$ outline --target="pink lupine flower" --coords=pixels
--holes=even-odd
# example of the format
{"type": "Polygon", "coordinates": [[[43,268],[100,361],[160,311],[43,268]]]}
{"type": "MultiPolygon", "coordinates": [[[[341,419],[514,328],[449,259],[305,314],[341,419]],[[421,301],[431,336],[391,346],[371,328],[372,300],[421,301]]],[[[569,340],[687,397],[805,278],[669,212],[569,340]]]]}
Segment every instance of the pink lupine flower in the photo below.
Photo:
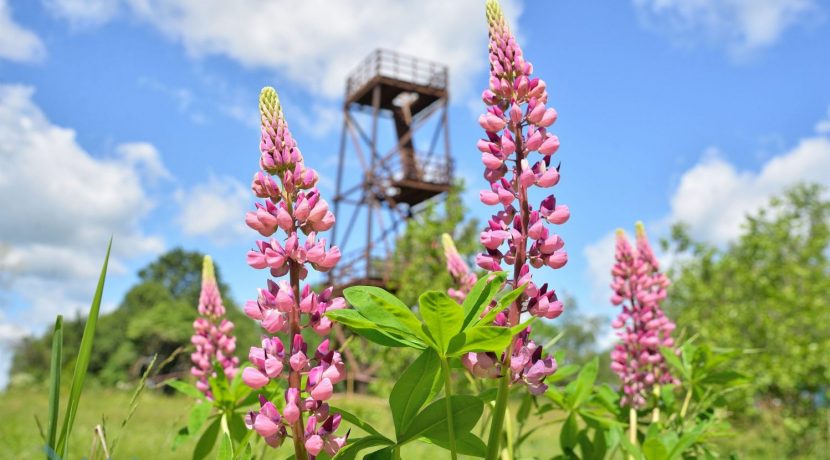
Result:
{"type": "Polygon", "coordinates": [[[613,292],[611,303],[622,308],[620,314],[612,324],[621,340],[611,352],[611,368],[621,378],[623,389],[622,405],[641,409],[646,403],[646,399],[655,385],[678,382],[670,372],[660,351],[660,347],[674,347],[674,342],[670,334],[676,326],[665,315],[660,306],[660,302],[665,299],[669,282],[667,277],[659,271],[659,264],[650,246],[642,223],[637,222],[636,247],[632,247],[623,231],[618,229],[615,254],[616,262],[612,269],[613,280],[611,285],[613,292]]]}
{"type": "Polygon", "coordinates": [[[205,256],[203,262],[202,284],[198,308],[200,316],[193,323],[194,333],[191,340],[197,350],[191,354],[192,363],[191,374],[198,377],[196,385],[198,389],[204,393],[205,397],[212,400],[213,396],[210,390],[209,378],[215,375],[213,363],[218,362],[224,371],[225,376],[232,380],[238,370],[239,361],[234,355],[236,348],[236,340],[233,334],[234,326],[232,322],[224,318],[225,310],[215,276],[212,260],[209,256],[205,256]]]}
{"type": "Polygon", "coordinates": [[[447,268],[459,289],[449,288],[448,294],[461,303],[477,281],[476,275],[471,272],[468,265],[459,254],[450,235],[446,234],[442,234],[442,243],[447,261],[447,268]]]}
{"type": "MultiPolygon", "coordinates": [[[[558,317],[564,309],[553,290],[546,284],[540,289],[533,282],[531,270],[546,267],[558,270],[568,262],[563,240],[549,225],[565,223],[571,214],[566,206],[557,204],[554,195],[548,195],[535,209],[528,192],[532,187],[551,188],[560,182],[559,166],[551,167],[551,157],[559,148],[559,138],[547,130],[557,118],[557,110],[547,106],[548,96],[545,82],[532,76],[533,65],[524,58],[521,48],[508,27],[497,0],[487,0],[489,35],[490,86],[481,96],[488,109],[478,118],[486,136],[477,143],[490,187],[480,192],[480,200],[486,205],[499,207],[479,237],[485,251],[476,257],[476,266],[491,272],[504,270],[502,263],[512,267],[512,278],[507,282],[515,289],[525,284],[525,291],[504,313],[495,324],[515,326],[524,312],[550,319],[558,317]]],[[[518,335],[509,349],[498,359],[491,360],[484,354],[469,355],[462,360],[470,371],[477,375],[502,375],[501,367],[511,369],[512,381],[525,383],[534,395],[545,391],[544,378],[557,370],[554,358],[543,358],[541,349],[528,339],[528,330],[518,335]]]]}
{"type": "Polygon", "coordinates": [[[339,425],[340,415],[329,413],[328,400],[332,397],[335,385],[345,378],[344,364],[339,353],[329,349],[329,339],[324,339],[311,357],[308,353],[308,345],[301,334],[301,328],[308,327],[323,337],[329,333],[333,323],[325,316],[326,311],[346,307],[342,297],[333,297],[331,286],[316,294],[309,284],[302,284],[308,273],[307,265],[320,272],[331,270],[342,257],[338,248],[329,246],[318,234],[332,228],[335,218],[317,188],[318,173],[306,165],[283,115],[276,91],[272,88],[264,88],[259,96],[262,125],[260,171],[254,175],[252,185],[253,195],[266,200],[246,215],[245,222],[266,239],[257,241],[256,247],[248,252],[247,261],[254,269],[268,269],[273,278],[288,277],[278,281],[268,279],[266,288],[259,290],[257,299],[246,302],[244,312],[259,323],[268,334],[283,334],[284,341],[275,336],[264,336],[261,347],[251,347],[249,355],[250,366],[243,371],[243,382],[255,389],[263,388],[273,380],[287,379],[288,387],[284,394],[285,403],[280,414],[275,405],[260,395],[261,409],[249,414],[246,420],[248,427],[264,437],[269,446],[278,447],[288,435],[293,439],[296,459],[313,458],[324,451],[332,457],[345,444],[347,436],[335,437],[334,432],[339,425]],[[307,425],[303,423],[303,413],[308,413],[307,425]]]}

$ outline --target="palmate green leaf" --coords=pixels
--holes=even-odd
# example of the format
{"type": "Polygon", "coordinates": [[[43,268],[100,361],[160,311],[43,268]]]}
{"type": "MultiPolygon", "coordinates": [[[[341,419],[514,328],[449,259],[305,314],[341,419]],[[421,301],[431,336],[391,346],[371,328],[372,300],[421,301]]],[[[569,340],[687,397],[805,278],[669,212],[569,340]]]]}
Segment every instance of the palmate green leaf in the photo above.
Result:
{"type": "Polygon", "coordinates": [[[187,428],[189,433],[193,434],[197,433],[207,420],[209,418],[212,411],[212,402],[207,401],[194,405],[189,414],[187,428]]]}
{"type": "Polygon", "coordinates": [[[668,460],[669,456],[669,452],[668,449],[660,437],[648,437],[643,443],[642,452],[646,459],[647,460],[668,460]]]}
{"type": "Polygon", "coordinates": [[[337,322],[347,327],[354,332],[372,342],[389,347],[407,347],[419,349],[423,349],[427,347],[419,340],[410,335],[406,338],[400,333],[396,333],[397,329],[389,329],[383,330],[377,325],[364,317],[356,310],[344,309],[328,311],[325,315],[333,321],[337,322]]]}
{"type": "Polygon", "coordinates": [[[216,442],[220,432],[220,424],[221,418],[217,416],[208,426],[204,431],[198,441],[194,449],[192,457],[193,460],[199,460],[207,458],[216,442]]]}
{"type": "Polygon", "coordinates": [[[567,452],[567,451],[572,449],[577,445],[578,441],[579,429],[575,413],[571,412],[566,419],[560,431],[560,445],[563,451],[567,452]]]}
{"type": "Polygon", "coordinates": [[[440,367],[440,359],[434,350],[428,348],[405,370],[394,386],[389,397],[389,403],[397,436],[403,433],[420,409],[428,400],[440,367]]]}
{"type": "Polygon", "coordinates": [[[665,347],[661,347],[660,351],[667,363],[684,376],[686,380],[689,380],[691,376],[689,374],[688,370],[681,361],[675,353],[674,349],[665,347]]]}
{"type": "Polygon", "coordinates": [[[393,447],[390,446],[368,454],[363,458],[366,460],[392,460],[392,453],[393,447]]]}
{"type": "Polygon", "coordinates": [[[427,340],[421,329],[421,323],[412,311],[401,301],[390,293],[383,289],[371,286],[352,286],[344,290],[343,294],[347,301],[365,318],[375,325],[385,328],[391,328],[401,332],[418,338],[422,340],[427,340]]]}
{"type": "Polygon", "coordinates": [[[446,352],[446,356],[459,356],[468,352],[500,352],[506,349],[511,342],[514,335],[513,331],[504,327],[486,326],[475,326],[467,329],[458,334],[451,339],[446,352]]]}
{"type": "MultiPolygon", "coordinates": [[[[367,422],[359,418],[359,417],[344,409],[336,406],[330,405],[329,409],[331,413],[339,413],[342,419],[351,423],[355,426],[370,434],[381,437],[385,439],[389,439],[367,422]]],[[[393,443],[390,439],[389,443],[393,443]]]]}
{"type": "Polygon", "coordinates": [[[359,452],[365,449],[378,446],[388,446],[392,444],[392,441],[382,436],[373,435],[361,438],[349,439],[346,445],[336,453],[332,460],[354,460],[359,452]]]}
{"type": "Polygon", "coordinates": [[[572,375],[580,370],[579,365],[571,363],[558,368],[554,374],[546,378],[546,383],[552,383],[557,382],[563,380],[572,375]]]}
{"type": "Polygon", "coordinates": [[[226,432],[222,437],[216,458],[219,460],[233,460],[233,451],[232,442],[229,435],[226,432]]]}
{"type": "MultiPolygon", "coordinates": [[[[487,455],[487,447],[483,441],[471,432],[461,433],[456,439],[456,449],[457,453],[474,457],[483,458],[487,455]]],[[[451,449],[448,436],[448,432],[442,432],[424,438],[429,442],[448,450],[451,449]]]]}
{"type": "Polygon", "coordinates": [[[595,381],[598,374],[598,370],[599,364],[598,357],[596,357],[585,365],[581,370],[576,380],[568,385],[569,393],[566,401],[570,407],[574,409],[579,407],[590,395],[595,381]]]}
{"type": "Polygon", "coordinates": [[[195,385],[183,381],[177,380],[171,380],[167,382],[166,381],[166,385],[184,394],[197,399],[200,399],[204,397],[204,394],[195,387],[195,385]]]}
{"type": "Polygon", "coordinates": [[[451,339],[460,332],[464,319],[462,307],[444,292],[436,291],[430,291],[421,295],[419,299],[419,310],[430,335],[435,343],[440,354],[444,357],[451,339]]]}
{"type": "Polygon", "coordinates": [[[93,345],[107,271],[112,242],[112,237],[109,242],[96,289],[88,315],[77,356],[65,414],[60,434],[57,441],[56,451],[61,458],[65,458],[68,450],[68,441],[74,424],[85,379],[89,366],[93,345]]]}
{"type": "MultiPolygon", "coordinates": [[[[447,420],[447,413],[445,397],[431,403],[413,419],[406,431],[398,437],[398,444],[401,445],[418,438],[440,436],[441,431],[445,433],[450,429],[447,420]]],[[[457,439],[464,433],[470,431],[478,421],[483,411],[483,403],[479,398],[468,395],[453,395],[451,401],[453,416],[453,426],[457,439]]]]}
{"type": "Polygon", "coordinates": [[[63,343],[63,319],[61,315],[58,315],[56,321],[53,334],[50,368],[49,402],[48,407],[48,428],[46,440],[47,448],[54,452],[56,447],[57,425],[58,424],[60,395],[60,379],[63,355],[62,351],[63,343]]]}
{"type": "Polygon", "coordinates": [[[462,305],[464,316],[462,328],[466,328],[470,324],[478,319],[482,312],[491,302],[501,288],[505,281],[506,277],[506,272],[496,272],[489,276],[484,276],[475,283],[473,287],[467,295],[462,305]]]}

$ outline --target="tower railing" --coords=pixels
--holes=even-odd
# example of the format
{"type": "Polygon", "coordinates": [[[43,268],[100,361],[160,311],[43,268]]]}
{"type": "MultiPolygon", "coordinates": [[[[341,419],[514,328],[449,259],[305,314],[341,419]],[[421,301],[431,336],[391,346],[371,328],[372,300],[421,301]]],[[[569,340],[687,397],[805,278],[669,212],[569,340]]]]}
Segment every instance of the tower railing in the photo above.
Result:
{"type": "Polygon", "coordinates": [[[382,77],[398,80],[431,88],[442,90],[446,89],[448,84],[448,66],[388,50],[378,49],[365,58],[348,77],[346,90],[347,100],[360,91],[364,86],[375,78],[382,77]]]}

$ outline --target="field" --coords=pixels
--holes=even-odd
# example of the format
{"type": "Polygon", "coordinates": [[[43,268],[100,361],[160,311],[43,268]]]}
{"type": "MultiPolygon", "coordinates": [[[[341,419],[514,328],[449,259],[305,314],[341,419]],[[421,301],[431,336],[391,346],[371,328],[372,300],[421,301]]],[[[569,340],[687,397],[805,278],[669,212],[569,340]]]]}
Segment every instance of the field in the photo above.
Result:
{"type": "MultiPolygon", "coordinates": [[[[157,391],[147,391],[123,434],[117,430],[127,413],[131,392],[91,387],[84,392],[70,445],[70,458],[88,457],[94,428],[105,416],[109,439],[120,438],[115,459],[189,459],[195,443],[195,439],[183,444],[175,452],[171,449],[174,433],[185,423],[192,400],[178,395],[169,396],[157,391]]],[[[0,394],[0,460],[44,459],[38,446],[42,444],[35,419],[35,415],[43,422],[46,417],[46,390],[35,388],[15,388],[0,394]]],[[[386,402],[379,398],[356,395],[337,399],[333,403],[348,409],[371,423],[385,433],[392,433],[391,420],[387,418],[386,402]]],[[[540,428],[528,439],[522,452],[523,456],[531,458],[550,458],[558,452],[558,425],[540,428]]],[[[447,452],[420,442],[403,447],[401,454],[404,459],[443,458],[447,452]]],[[[280,451],[283,455],[270,451],[265,458],[283,458],[288,456],[290,447],[288,442],[280,451]]],[[[353,430],[352,436],[361,436],[360,430],[353,430]]],[[[536,420],[530,427],[543,422],[536,420]]]]}

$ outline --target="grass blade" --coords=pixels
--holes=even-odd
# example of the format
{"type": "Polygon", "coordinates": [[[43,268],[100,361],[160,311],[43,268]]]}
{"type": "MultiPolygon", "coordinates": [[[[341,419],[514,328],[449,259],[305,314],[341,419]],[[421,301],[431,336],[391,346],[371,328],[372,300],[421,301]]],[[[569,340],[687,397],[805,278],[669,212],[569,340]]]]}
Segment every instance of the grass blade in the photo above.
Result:
{"type": "Polygon", "coordinates": [[[61,315],[57,315],[53,336],[50,371],[50,378],[48,410],[48,428],[46,442],[48,449],[55,451],[55,444],[57,433],[58,415],[60,398],[60,381],[62,362],[63,330],[63,319],[61,315]]]}
{"type": "Polygon", "coordinates": [[[84,381],[88,370],[99,313],[112,243],[112,237],[108,245],[106,254],[97,286],[90,308],[83,334],[73,374],[73,378],[60,435],[58,439],[56,452],[60,458],[65,458],[68,450],[68,441],[77,412],[84,381]]]}
{"type": "Polygon", "coordinates": [[[141,377],[137,387],[134,392],[129,403],[129,410],[127,415],[124,420],[122,420],[118,434],[118,436],[112,441],[110,451],[107,458],[114,455],[120,436],[124,433],[126,426],[134,414],[138,406],[138,400],[146,386],[146,381],[154,367],[154,366],[159,354],[155,354],[150,363],[141,377]]]}

